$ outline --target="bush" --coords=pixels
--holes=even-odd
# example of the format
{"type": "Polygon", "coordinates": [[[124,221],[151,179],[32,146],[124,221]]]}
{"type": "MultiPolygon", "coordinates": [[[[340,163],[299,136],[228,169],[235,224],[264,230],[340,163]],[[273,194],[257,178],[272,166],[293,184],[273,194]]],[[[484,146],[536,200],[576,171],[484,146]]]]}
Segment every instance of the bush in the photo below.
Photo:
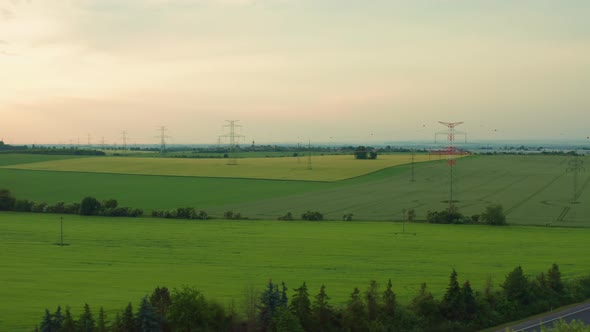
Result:
{"type": "Polygon", "coordinates": [[[314,211],[309,211],[309,210],[303,214],[301,218],[304,220],[311,221],[321,221],[323,220],[323,216],[320,212],[314,211]]]}
{"type": "Polygon", "coordinates": [[[481,215],[480,217],[483,222],[489,225],[507,225],[506,218],[503,209],[502,205],[498,204],[492,205],[487,206],[485,211],[481,215]]]}
{"type": "Polygon", "coordinates": [[[86,197],[81,201],[80,208],[80,212],[79,210],[80,215],[98,215],[101,209],[101,205],[100,203],[96,198],[92,197],[86,197]]]}
{"type": "Polygon", "coordinates": [[[346,213],[348,214],[344,214],[342,218],[343,221],[352,221],[353,214],[351,213],[346,213]]]}
{"type": "Polygon", "coordinates": [[[289,212],[283,216],[278,217],[278,220],[289,221],[295,220],[294,219],[291,212],[289,212]]]}
{"type": "Polygon", "coordinates": [[[6,211],[13,210],[16,200],[9,190],[5,189],[0,189],[0,210],[4,210],[6,211]]]}
{"type": "Polygon", "coordinates": [[[14,206],[14,211],[21,212],[31,212],[34,202],[33,202],[26,200],[16,200],[14,206]]]}

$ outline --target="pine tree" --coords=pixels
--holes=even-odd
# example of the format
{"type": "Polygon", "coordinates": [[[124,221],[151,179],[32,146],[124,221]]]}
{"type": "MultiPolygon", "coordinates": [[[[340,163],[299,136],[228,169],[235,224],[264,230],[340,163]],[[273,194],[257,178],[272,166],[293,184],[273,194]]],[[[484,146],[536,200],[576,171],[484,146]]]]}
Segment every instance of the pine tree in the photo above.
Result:
{"type": "Polygon", "coordinates": [[[124,327],[123,322],[121,316],[119,312],[117,312],[115,318],[110,327],[110,332],[124,332],[124,327]]]}
{"type": "Polygon", "coordinates": [[[315,297],[314,302],[312,306],[312,317],[313,321],[312,325],[314,326],[313,330],[322,331],[326,331],[330,330],[331,322],[332,318],[334,314],[331,305],[328,303],[329,297],[326,292],[326,288],[325,285],[321,285],[320,291],[315,297]]]}
{"type": "Polygon", "coordinates": [[[135,318],[134,316],[131,302],[129,302],[124,311],[121,320],[122,326],[124,331],[134,331],[135,329],[135,318]]]}
{"type": "Polygon", "coordinates": [[[268,330],[271,324],[272,320],[275,316],[277,311],[281,306],[282,300],[282,296],[278,289],[278,286],[271,281],[273,280],[269,280],[267,287],[261,295],[259,310],[259,318],[263,331],[268,330]]]}
{"type": "Polygon", "coordinates": [[[41,323],[40,327],[40,331],[43,332],[50,332],[55,331],[57,330],[53,328],[53,323],[52,316],[47,308],[46,310],[45,308],[45,314],[41,323]]]}
{"type": "Polygon", "coordinates": [[[359,331],[359,332],[366,331],[367,327],[366,322],[367,312],[364,304],[361,298],[359,289],[355,288],[347,305],[344,318],[347,326],[352,332],[359,331]]]}
{"type": "Polygon", "coordinates": [[[295,293],[291,301],[290,309],[293,313],[298,319],[301,325],[305,330],[309,330],[311,326],[311,303],[309,297],[308,291],[305,281],[299,288],[294,289],[295,293]]]}
{"type": "Polygon", "coordinates": [[[458,277],[457,272],[453,269],[450,278],[449,285],[443,299],[440,304],[440,310],[442,314],[446,319],[451,320],[459,320],[463,315],[464,309],[464,305],[461,298],[461,292],[458,281],[458,277]]]}
{"type": "Polygon", "coordinates": [[[102,306],[101,305],[99,312],[97,323],[97,332],[107,332],[106,321],[106,315],[102,306]]]}
{"type": "Polygon", "coordinates": [[[89,305],[86,303],[84,307],[84,310],[78,322],[79,327],[81,332],[93,332],[95,328],[95,322],[92,315],[89,305]]]}
{"type": "Polygon", "coordinates": [[[563,294],[564,287],[563,283],[561,279],[561,272],[560,274],[559,268],[557,264],[553,263],[551,268],[548,271],[548,275],[547,273],[548,278],[549,286],[552,290],[559,294],[563,294]]]}
{"type": "Polygon", "coordinates": [[[524,274],[521,266],[517,266],[513,271],[508,274],[502,287],[507,300],[521,306],[524,306],[528,304],[530,299],[530,286],[528,280],[524,274]]]}
{"type": "Polygon", "coordinates": [[[146,297],[144,297],[141,302],[138,311],[137,318],[137,322],[142,332],[154,332],[161,331],[158,316],[154,308],[150,303],[146,297]]]}
{"type": "Polygon", "coordinates": [[[371,321],[376,321],[378,318],[379,309],[378,296],[378,286],[376,280],[371,280],[368,288],[365,294],[365,299],[367,308],[368,320],[371,321]]]}
{"type": "Polygon", "coordinates": [[[62,327],[64,318],[61,312],[61,306],[58,306],[53,316],[53,326],[56,330],[60,330],[62,327]]]}
{"type": "Polygon", "coordinates": [[[461,289],[461,299],[463,304],[464,310],[463,316],[459,320],[466,321],[471,321],[475,319],[478,311],[477,304],[474,293],[472,289],[469,281],[466,281],[463,285],[461,289]]]}
{"type": "Polygon", "coordinates": [[[426,283],[422,283],[419,293],[411,302],[410,309],[419,317],[421,317],[423,324],[422,328],[426,330],[430,330],[438,325],[440,319],[439,314],[439,307],[431,292],[428,289],[426,283]]]}
{"type": "Polygon", "coordinates": [[[71,314],[70,307],[66,306],[65,314],[64,316],[62,328],[59,332],[75,332],[76,330],[76,323],[71,314]]]}
{"type": "Polygon", "coordinates": [[[281,295],[279,305],[282,308],[287,308],[288,304],[288,297],[287,292],[288,288],[286,286],[285,282],[281,282],[281,295]]]}
{"type": "Polygon", "coordinates": [[[153,292],[149,299],[150,303],[154,308],[159,318],[159,322],[162,329],[167,329],[167,324],[166,317],[168,313],[170,307],[172,303],[170,293],[167,287],[160,287],[158,286],[153,292]]]}
{"type": "Polygon", "coordinates": [[[397,304],[396,303],[396,294],[393,292],[391,278],[388,281],[387,287],[383,294],[382,299],[381,315],[385,321],[390,321],[394,319],[397,304]]]}

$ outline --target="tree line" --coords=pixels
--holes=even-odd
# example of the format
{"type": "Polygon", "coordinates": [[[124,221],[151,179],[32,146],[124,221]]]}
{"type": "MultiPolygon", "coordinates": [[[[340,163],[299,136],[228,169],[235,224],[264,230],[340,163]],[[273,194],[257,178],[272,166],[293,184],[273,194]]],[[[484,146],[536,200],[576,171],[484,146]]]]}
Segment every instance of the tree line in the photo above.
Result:
{"type": "Polygon", "coordinates": [[[83,311],[76,319],[68,306],[63,313],[60,306],[53,314],[47,309],[35,331],[50,332],[88,332],[185,331],[257,331],[261,332],[282,331],[296,332],[301,331],[376,331],[474,331],[527,317],[564,305],[582,301],[590,297],[590,275],[567,281],[562,280],[558,265],[554,263],[548,270],[533,277],[526,276],[520,265],[509,273],[498,289],[488,280],[481,291],[474,290],[468,280],[461,283],[455,270],[451,272],[447,289],[442,298],[438,299],[430,292],[426,284],[422,283],[417,295],[406,305],[399,304],[390,279],[387,283],[384,290],[380,290],[377,282],[372,280],[364,291],[354,288],[347,302],[342,305],[331,304],[325,284],[321,286],[317,295],[311,297],[305,281],[290,293],[284,282],[276,283],[270,280],[260,293],[248,288],[244,293],[240,310],[233,304],[227,308],[217,302],[209,300],[197,288],[185,286],[171,291],[166,287],[158,287],[148,296],[143,297],[135,311],[131,302],[123,309],[108,317],[103,308],[99,308],[98,314],[93,314],[89,305],[85,304],[83,311]]]}

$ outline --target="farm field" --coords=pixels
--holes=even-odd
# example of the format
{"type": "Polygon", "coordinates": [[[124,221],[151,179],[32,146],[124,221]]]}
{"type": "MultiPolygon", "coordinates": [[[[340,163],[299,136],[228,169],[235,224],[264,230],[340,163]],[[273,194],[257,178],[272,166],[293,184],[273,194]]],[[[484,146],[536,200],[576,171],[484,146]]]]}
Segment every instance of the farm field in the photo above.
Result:
{"type": "MultiPolygon", "coordinates": [[[[327,219],[338,220],[346,213],[354,213],[354,220],[401,220],[405,209],[415,209],[418,219],[425,219],[428,210],[440,210],[448,207],[449,170],[443,159],[415,164],[415,181],[411,182],[411,168],[408,164],[385,168],[362,176],[333,182],[231,178],[190,177],[45,171],[0,168],[0,187],[9,189],[19,198],[51,203],[59,201],[73,202],[90,195],[102,200],[115,197],[122,205],[141,208],[148,212],[154,209],[168,209],[188,206],[206,210],[210,215],[219,217],[227,210],[238,212],[247,218],[273,220],[290,211],[297,217],[307,210],[321,211],[327,219]]],[[[458,207],[466,215],[480,214],[488,204],[503,204],[510,224],[590,227],[590,172],[579,173],[576,191],[576,204],[572,204],[574,174],[565,172],[571,157],[538,155],[501,156],[472,156],[459,160],[454,172],[454,198],[458,207]]],[[[258,162],[276,162],[282,158],[262,158],[258,162]]],[[[222,168],[238,170],[243,167],[241,159],[237,165],[222,168]]],[[[10,156],[2,155],[4,165],[11,165],[10,156]]],[[[588,165],[588,157],[577,157],[585,160],[588,165]]],[[[77,158],[63,162],[77,162],[77,158]]],[[[373,162],[350,160],[357,163],[373,162]]],[[[13,160],[12,164],[18,164],[20,160],[13,160]]],[[[31,168],[38,164],[28,163],[31,168]]]]}
{"type": "Polygon", "coordinates": [[[506,274],[518,265],[522,265],[526,273],[533,275],[547,270],[553,261],[559,265],[565,279],[588,273],[590,266],[587,240],[590,235],[589,229],[510,226],[506,227],[406,224],[406,231],[417,235],[399,235],[403,224],[387,222],[290,222],[268,221],[183,221],[143,218],[138,219],[64,216],[65,247],[53,245],[59,241],[59,216],[47,214],[23,214],[2,212],[0,216],[0,249],[3,259],[0,269],[0,298],[12,300],[0,303],[0,326],[9,331],[28,331],[41,320],[45,307],[54,310],[57,305],[71,305],[74,316],[80,314],[83,303],[89,303],[95,311],[103,305],[108,315],[125,306],[130,299],[136,307],[141,298],[160,284],[172,288],[191,284],[202,290],[207,298],[229,304],[232,299],[239,305],[245,288],[251,285],[261,290],[271,277],[275,282],[284,281],[291,290],[306,281],[313,296],[324,283],[333,304],[345,303],[354,287],[364,290],[371,279],[377,280],[382,287],[390,277],[400,302],[407,302],[416,294],[421,282],[427,282],[434,294],[440,297],[444,293],[451,269],[457,269],[460,280],[470,280],[475,290],[482,288],[486,279],[492,277],[496,285],[502,282],[506,274]]]}
{"type": "MultiPolygon", "coordinates": [[[[410,155],[383,155],[375,160],[356,160],[350,155],[336,155],[314,156],[312,160],[312,170],[308,169],[307,157],[273,158],[240,158],[237,165],[228,165],[228,159],[190,159],[168,158],[114,157],[101,157],[60,160],[13,165],[8,167],[15,169],[80,172],[153,175],[237,178],[313,181],[336,181],[364,175],[385,168],[409,163],[410,155]]],[[[415,155],[415,162],[428,161],[429,155],[415,155]]]]}

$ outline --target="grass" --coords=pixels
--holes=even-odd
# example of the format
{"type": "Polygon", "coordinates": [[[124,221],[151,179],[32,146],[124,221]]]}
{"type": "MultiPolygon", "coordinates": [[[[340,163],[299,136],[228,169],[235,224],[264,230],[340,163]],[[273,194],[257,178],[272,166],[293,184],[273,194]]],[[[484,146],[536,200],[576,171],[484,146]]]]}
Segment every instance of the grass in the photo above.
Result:
{"type": "MultiPolygon", "coordinates": [[[[336,181],[359,176],[389,167],[408,163],[410,157],[406,155],[385,155],[375,160],[355,160],[351,155],[327,155],[312,157],[312,170],[308,169],[307,159],[294,157],[288,158],[243,158],[239,159],[238,165],[228,165],[228,159],[180,159],[158,158],[118,157],[98,157],[39,162],[7,166],[14,169],[104,173],[176,176],[239,178],[315,181],[336,181]]],[[[429,157],[425,155],[416,155],[416,162],[427,161],[429,157]]]]}
{"type": "Polygon", "coordinates": [[[41,320],[45,307],[55,311],[56,305],[71,305],[74,315],[79,315],[85,302],[95,310],[104,305],[108,315],[123,308],[130,299],[136,307],[139,300],[157,286],[179,287],[184,284],[197,286],[208,297],[228,305],[233,298],[239,305],[243,291],[247,285],[262,289],[269,279],[284,281],[291,290],[306,281],[313,296],[324,283],[333,304],[346,302],[354,287],[364,290],[372,278],[383,286],[390,277],[401,302],[408,302],[417,292],[421,282],[427,282],[431,290],[439,297],[443,295],[452,268],[457,270],[461,281],[470,280],[475,289],[481,288],[490,275],[497,285],[502,282],[506,274],[519,264],[531,275],[548,269],[553,262],[559,263],[564,279],[588,273],[590,262],[587,258],[589,229],[530,227],[501,227],[410,224],[405,229],[417,235],[395,235],[402,227],[400,223],[377,222],[188,221],[143,218],[133,219],[64,217],[66,247],[53,245],[59,241],[59,215],[0,213],[0,249],[3,259],[0,269],[0,298],[4,299],[0,305],[0,325],[3,330],[28,331],[41,320]]]}
{"type": "MultiPolygon", "coordinates": [[[[327,219],[338,220],[345,214],[353,212],[355,220],[402,220],[404,210],[415,209],[418,219],[425,219],[428,210],[442,210],[448,206],[449,168],[442,160],[415,164],[415,181],[411,183],[411,168],[408,164],[385,168],[357,177],[331,182],[283,180],[162,176],[27,170],[0,168],[0,186],[12,190],[17,197],[52,203],[59,201],[73,202],[89,195],[101,199],[116,198],[123,205],[151,210],[189,206],[205,210],[211,215],[222,216],[224,211],[232,210],[254,219],[274,219],[289,212],[298,217],[307,210],[321,211],[327,219]]],[[[590,172],[580,173],[578,177],[577,204],[573,204],[573,175],[566,172],[568,158],[561,156],[473,156],[459,160],[454,170],[454,199],[461,212],[467,215],[480,214],[488,204],[503,204],[510,224],[579,227],[590,227],[590,204],[589,197],[590,172]]],[[[296,158],[268,158],[257,161],[270,163],[290,161],[296,163],[296,158]]],[[[83,162],[86,166],[90,161],[112,159],[86,158],[54,162],[59,163],[83,162]]],[[[221,165],[220,170],[238,170],[245,166],[240,159],[237,166],[221,165]]],[[[361,162],[355,165],[370,165],[373,161],[348,160],[352,163],[361,162]]],[[[178,160],[197,164],[204,160],[178,160]]],[[[322,173],[314,167],[308,174],[322,173]]],[[[164,163],[177,160],[156,159],[164,163]]],[[[340,176],[349,170],[342,169],[340,176]]],[[[30,163],[30,167],[41,164],[30,163]]],[[[142,161],[151,159],[137,158],[142,161]]],[[[302,167],[306,164],[302,158],[302,167]]]]}

